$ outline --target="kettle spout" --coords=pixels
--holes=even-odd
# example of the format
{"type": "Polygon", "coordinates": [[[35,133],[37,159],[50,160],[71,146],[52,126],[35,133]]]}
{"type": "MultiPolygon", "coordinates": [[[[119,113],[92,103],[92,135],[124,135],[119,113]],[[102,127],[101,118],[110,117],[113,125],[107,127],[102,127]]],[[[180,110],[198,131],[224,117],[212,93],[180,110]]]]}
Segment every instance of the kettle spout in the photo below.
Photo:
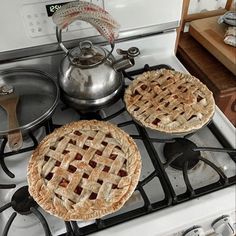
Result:
{"type": "Polygon", "coordinates": [[[114,65],[112,65],[115,71],[119,72],[123,70],[127,69],[133,66],[134,66],[135,62],[133,58],[131,59],[122,59],[117,61],[112,64],[114,65]]]}

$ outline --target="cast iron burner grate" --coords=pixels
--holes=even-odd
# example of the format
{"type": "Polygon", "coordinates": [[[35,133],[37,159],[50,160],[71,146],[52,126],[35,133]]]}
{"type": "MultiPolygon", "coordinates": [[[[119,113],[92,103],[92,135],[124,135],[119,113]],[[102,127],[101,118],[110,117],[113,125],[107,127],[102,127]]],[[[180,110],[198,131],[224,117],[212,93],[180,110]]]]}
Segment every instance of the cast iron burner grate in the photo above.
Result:
{"type": "MultiPolygon", "coordinates": [[[[141,194],[143,205],[129,211],[113,216],[109,216],[106,218],[98,219],[92,224],[79,227],[77,222],[65,222],[67,233],[63,236],[72,235],[80,236],[90,234],[127,221],[159,210],[203,195],[226,187],[231,185],[236,184],[236,176],[227,178],[223,172],[211,162],[201,157],[201,151],[227,151],[235,163],[235,156],[231,154],[236,152],[235,148],[230,150],[230,146],[222,135],[212,123],[207,126],[215,136],[224,148],[223,149],[198,147],[194,144],[191,144],[189,149],[191,149],[190,153],[194,155],[193,163],[189,162],[188,153],[183,152],[183,150],[168,154],[167,162],[163,164],[154,146],[155,143],[164,143],[169,150],[168,145],[182,145],[182,143],[188,143],[188,138],[191,136],[185,136],[183,140],[169,139],[159,139],[149,137],[147,130],[134,122],[130,117],[128,121],[117,123],[118,127],[127,127],[130,125],[134,125],[138,131],[138,135],[130,135],[136,141],[141,140],[149,156],[154,169],[151,173],[139,182],[135,191],[141,194]],[[204,161],[214,169],[220,176],[220,180],[216,183],[197,189],[193,189],[189,181],[188,174],[189,168],[193,168],[197,161],[204,161]],[[175,193],[165,169],[170,165],[174,166],[183,172],[183,176],[187,187],[187,192],[178,196],[175,193]],[[144,188],[155,178],[158,178],[164,194],[164,199],[153,201],[144,188]],[[180,164],[176,162],[183,153],[184,155],[184,161],[177,161],[182,163],[180,164]]],[[[169,65],[164,65],[150,66],[146,65],[142,69],[130,72],[124,72],[124,76],[129,80],[133,80],[133,77],[145,71],[163,68],[172,69],[169,65]]],[[[123,102],[123,107],[108,116],[99,116],[98,119],[112,122],[112,119],[124,114],[127,111],[123,102]]],[[[13,212],[5,227],[3,236],[6,236],[9,229],[17,213],[13,212]]],[[[44,225],[44,230],[46,235],[51,235],[46,220],[37,216],[40,220],[41,224],[44,225]]],[[[60,126],[49,121],[46,134],[50,133],[55,128],[61,127],[60,126]]],[[[0,207],[0,213],[8,208],[12,206],[12,202],[0,207]]],[[[4,156],[0,160],[16,153],[9,153],[5,154],[1,151],[5,148],[1,147],[0,152],[1,156],[4,156]]],[[[9,188],[15,188],[15,184],[9,185],[0,184],[0,188],[4,189],[9,188]]],[[[86,117],[84,113],[82,119],[91,119],[91,116],[86,117]]],[[[33,211],[38,212],[37,208],[32,207],[33,211]]]]}
{"type": "Polygon", "coordinates": [[[95,119],[98,120],[102,120],[102,118],[100,114],[98,113],[100,112],[92,112],[88,113],[84,113],[86,114],[80,113],[79,112],[80,116],[80,119],[83,120],[91,120],[95,119]]]}
{"type": "MultiPolygon", "coordinates": [[[[18,213],[18,214],[25,215],[33,214],[37,217],[41,224],[44,230],[45,236],[52,236],[52,234],[45,218],[42,214],[38,209],[37,210],[38,206],[37,204],[30,195],[28,191],[28,186],[24,186],[20,188],[13,194],[11,201],[3,206],[0,207],[0,213],[1,213],[11,207],[14,211],[13,212],[9,218],[4,228],[2,236],[7,236],[11,226],[18,213]]],[[[72,228],[70,224],[70,222],[65,222],[67,232],[64,236],[72,236],[73,234],[72,228]]],[[[17,187],[13,184],[4,184],[6,185],[0,184],[0,189],[9,189],[17,187]]]]}
{"type": "MultiPolygon", "coordinates": [[[[171,189],[173,196],[173,203],[179,203],[185,200],[189,200],[196,196],[200,196],[209,192],[214,191],[231,184],[235,184],[236,180],[236,176],[229,179],[219,167],[218,167],[212,162],[207,159],[202,157],[200,151],[226,152],[231,154],[235,154],[236,150],[231,148],[223,148],[201,147],[197,147],[196,144],[185,138],[176,138],[171,142],[169,142],[164,145],[163,153],[167,161],[163,166],[163,170],[170,166],[173,168],[178,170],[182,170],[183,174],[184,181],[186,185],[187,189],[186,193],[185,193],[177,197],[170,182],[168,176],[167,176],[171,189]],[[218,175],[220,179],[217,183],[211,184],[208,185],[199,189],[194,189],[191,184],[189,178],[188,171],[196,166],[199,161],[203,162],[214,170],[218,175]]],[[[235,161],[235,157],[231,155],[231,159],[235,161]]]]}

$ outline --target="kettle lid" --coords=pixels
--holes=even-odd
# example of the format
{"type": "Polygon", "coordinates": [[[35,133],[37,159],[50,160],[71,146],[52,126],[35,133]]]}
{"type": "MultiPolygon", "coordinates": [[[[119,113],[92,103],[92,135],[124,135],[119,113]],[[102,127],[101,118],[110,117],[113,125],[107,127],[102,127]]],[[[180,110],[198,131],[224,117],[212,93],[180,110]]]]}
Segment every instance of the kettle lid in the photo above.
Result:
{"type": "Polygon", "coordinates": [[[80,42],[79,46],[72,49],[69,53],[69,57],[72,63],[73,64],[82,68],[89,68],[98,65],[103,62],[103,61],[106,57],[106,52],[103,48],[99,47],[93,45],[91,41],[83,41],[81,42],[80,42]]]}

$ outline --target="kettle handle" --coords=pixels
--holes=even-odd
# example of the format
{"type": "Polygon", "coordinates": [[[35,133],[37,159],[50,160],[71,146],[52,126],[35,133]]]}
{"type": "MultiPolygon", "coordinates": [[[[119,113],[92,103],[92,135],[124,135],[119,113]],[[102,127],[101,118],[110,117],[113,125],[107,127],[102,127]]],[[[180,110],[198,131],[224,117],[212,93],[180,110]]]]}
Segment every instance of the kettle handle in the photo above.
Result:
{"type": "MultiPolygon", "coordinates": [[[[56,37],[60,47],[61,47],[61,48],[66,54],[66,56],[69,52],[69,51],[65,46],[62,41],[62,30],[57,27],[56,28],[56,37]]],[[[107,56],[103,58],[103,60],[99,63],[102,63],[108,59],[112,53],[114,49],[115,45],[114,43],[110,43],[111,49],[107,55],[107,56]]]]}

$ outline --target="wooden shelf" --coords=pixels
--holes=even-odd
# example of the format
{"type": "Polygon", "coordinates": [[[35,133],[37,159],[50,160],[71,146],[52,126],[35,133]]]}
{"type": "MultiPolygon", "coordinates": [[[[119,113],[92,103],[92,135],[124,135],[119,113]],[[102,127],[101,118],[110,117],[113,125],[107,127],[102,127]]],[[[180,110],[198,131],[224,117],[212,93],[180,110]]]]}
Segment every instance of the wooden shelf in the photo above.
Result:
{"type": "Polygon", "coordinates": [[[180,60],[185,66],[189,72],[198,78],[207,85],[209,89],[213,92],[216,103],[218,106],[225,114],[232,123],[236,126],[236,76],[230,71],[218,60],[212,55],[188,33],[181,34],[177,50],[177,56],[180,60]]]}
{"type": "Polygon", "coordinates": [[[192,37],[193,37],[202,45],[213,55],[223,64],[235,75],[236,75],[236,48],[232,46],[228,45],[224,43],[224,36],[226,31],[228,27],[226,24],[219,24],[217,23],[219,16],[215,16],[213,17],[208,17],[204,19],[201,19],[195,20],[190,23],[189,32],[192,37]]]}

